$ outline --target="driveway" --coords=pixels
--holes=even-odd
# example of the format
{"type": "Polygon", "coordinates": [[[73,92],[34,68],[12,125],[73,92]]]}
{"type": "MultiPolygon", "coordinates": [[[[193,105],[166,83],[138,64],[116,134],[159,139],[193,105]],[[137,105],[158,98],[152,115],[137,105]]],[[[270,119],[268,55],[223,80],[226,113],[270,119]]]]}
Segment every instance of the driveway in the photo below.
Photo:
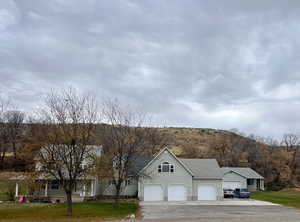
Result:
{"type": "Polygon", "coordinates": [[[208,205],[213,206],[211,205],[224,206],[279,206],[279,204],[276,204],[268,202],[250,199],[225,199],[222,201],[163,201],[165,202],[159,201],[153,201],[143,202],[145,201],[140,202],[140,206],[160,206],[185,205],[190,206],[197,205],[195,206],[204,205],[208,205]]]}
{"type": "Polygon", "coordinates": [[[247,222],[249,221],[266,222],[270,221],[275,222],[281,222],[285,221],[290,222],[300,222],[300,211],[296,209],[262,201],[250,200],[226,200],[224,201],[193,201],[171,202],[141,202],[141,213],[143,217],[142,221],[159,221],[163,222],[180,221],[195,221],[230,222],[247,222]]]}

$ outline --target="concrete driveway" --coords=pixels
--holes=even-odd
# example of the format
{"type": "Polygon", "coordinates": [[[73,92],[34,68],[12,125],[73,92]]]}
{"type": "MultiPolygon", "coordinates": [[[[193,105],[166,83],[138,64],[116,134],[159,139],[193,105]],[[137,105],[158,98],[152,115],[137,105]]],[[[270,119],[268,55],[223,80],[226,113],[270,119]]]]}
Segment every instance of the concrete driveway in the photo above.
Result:
{"type": "Polygon", "coordinates": [[[256,221],[259,222],[261,221],[266,222],[270,221],[275,222],[281,222],[285,221],[290,222],[300,222],[300,211],[296,209],[262,201],[250,200],[227,200],[223,201],[191,201],[169,202],[141,202],[141,213],[143,217],[142,221],[159,221],[163,222],[180,221],[200,221],[231,222],[239,221],[246,222],[250,221],[252,222],[256,221]]]}
{"type": "Polygon", "coordinates": [[[195,205],[197,206],[202,205],[208,205],[213,206],[211,205],[222,206],[279,206],[279,204],[275,204],[270,202],[256,200],[250,199],[225,199],[222,201],[154,201],[140,202],[140,206],[163,206],[182,205],[192,206],[195,205]]]}

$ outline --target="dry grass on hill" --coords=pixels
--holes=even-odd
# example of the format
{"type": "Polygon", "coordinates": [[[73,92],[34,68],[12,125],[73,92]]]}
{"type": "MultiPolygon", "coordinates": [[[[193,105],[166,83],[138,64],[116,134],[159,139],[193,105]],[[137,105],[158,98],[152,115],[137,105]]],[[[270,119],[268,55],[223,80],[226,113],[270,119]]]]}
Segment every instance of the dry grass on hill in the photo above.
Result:
{"type": "Polygon", "coordinates": [[[169,145],[172,150],[178,155],[182,154],[182,151],[184,147],[188,146],[199,149],[200,150],[207,150],[212,142],[219,139],[226,138],[233,135],[240,136],[229,131],[213,129],[199,128],[176,128],[172,127],[168,128],[167,127],[165,128],[160,128],[159,131],[165,135],[170,137],[170,141],[169,145]]]}

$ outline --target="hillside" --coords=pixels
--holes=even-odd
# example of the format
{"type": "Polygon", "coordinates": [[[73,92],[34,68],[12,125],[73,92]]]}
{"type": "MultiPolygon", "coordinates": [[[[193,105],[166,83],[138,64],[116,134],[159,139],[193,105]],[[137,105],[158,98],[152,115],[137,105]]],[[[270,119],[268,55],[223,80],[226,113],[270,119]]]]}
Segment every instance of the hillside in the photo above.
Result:
{"type": "Polygon", "coordinates": [[[194,149],[198,149],[200,150],[207,151],[211,145],[216,141],[220,141],[227,140],[231,137],[243,138],[241,136],[232,132],[224,130],[213,129],[205,128],[184,128],[168,127],[163,128],[159,128],[159,131],[164,135],[170,138],[168,143],[170,147],[177,155],[181,155],[183,151],[183,148],[188,146],[194,149]]]}

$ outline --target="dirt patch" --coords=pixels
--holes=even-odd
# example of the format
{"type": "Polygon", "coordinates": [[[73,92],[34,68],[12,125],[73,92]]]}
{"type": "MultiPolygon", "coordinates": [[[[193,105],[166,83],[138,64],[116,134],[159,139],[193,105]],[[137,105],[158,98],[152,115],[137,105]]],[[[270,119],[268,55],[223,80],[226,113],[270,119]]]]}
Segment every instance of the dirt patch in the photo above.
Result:
{"type": "Polygon", "coordinates": [[[284,192],[300,192],[300,188],[286,188],[280,191],[284,192]]]}

